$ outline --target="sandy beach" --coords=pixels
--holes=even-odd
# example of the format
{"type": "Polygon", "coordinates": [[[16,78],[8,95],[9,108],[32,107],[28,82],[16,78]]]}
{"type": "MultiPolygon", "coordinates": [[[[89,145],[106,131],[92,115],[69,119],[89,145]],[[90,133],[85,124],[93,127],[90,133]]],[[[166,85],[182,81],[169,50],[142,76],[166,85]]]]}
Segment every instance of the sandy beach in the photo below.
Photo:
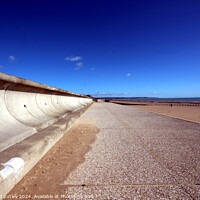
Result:
{"type": "Polygon", "coordinates": [[[115,101],[113,100],[110,102],[117,103],[127,106],[133,107],[144,110],[169,116],[182,119],[193,122],[200,123],[200,103],[184,102],[149,102],[129,101],[115,101]]]}

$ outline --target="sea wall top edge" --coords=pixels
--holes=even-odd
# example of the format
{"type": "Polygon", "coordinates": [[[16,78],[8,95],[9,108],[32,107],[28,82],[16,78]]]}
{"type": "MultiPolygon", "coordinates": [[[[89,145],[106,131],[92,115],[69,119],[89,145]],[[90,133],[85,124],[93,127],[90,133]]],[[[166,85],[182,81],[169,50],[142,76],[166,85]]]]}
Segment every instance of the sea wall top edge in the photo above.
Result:
{"type": "Polygon", "coordinates": [[[25,85],[29,86],[43,89],[52,91],[57,92],[59,92],[70,95],[71,96],[83,97],[88,98],[87,96],[75,93],[65,90],[57,88],[43,84],[36,82],[25,79],[11,75],[4,73],[0,72],[0,80],[12,83],[25,85]]]}

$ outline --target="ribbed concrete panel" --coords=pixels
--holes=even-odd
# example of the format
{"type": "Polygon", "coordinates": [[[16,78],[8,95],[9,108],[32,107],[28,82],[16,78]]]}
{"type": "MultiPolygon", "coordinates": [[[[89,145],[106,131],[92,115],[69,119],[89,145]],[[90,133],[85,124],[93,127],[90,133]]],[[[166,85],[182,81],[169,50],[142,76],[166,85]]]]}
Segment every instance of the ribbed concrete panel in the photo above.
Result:
{"type": "Polygon", "coordinates": [[[61,96],[60,99],[62,103],[62,105],[68,110],[66,111],[73,112],[71,111],[75,110],[76,106],[75,107],[76,102],[74,97],[71,97],[61,96]]]}
{"type": "Polygon", "coordinates": [[[59,111],[59,110],[55,108],[53,104],[51,98],[52,100],[52,95],[50,94],[45,94],[37,93],[36,97],[36,101],[38,106],[42,111],[43,112],[47,115],[51,117],[57,117],[62,113],[60,112],[59,111]]]}
{"type": "Polygon", "coordinates": [[[62,98],[66,97],[65,98],[67,97],[63,96],[65,97],[57,95],[53,95],[51,96],[52,100],[52,103],[55,108],[62,114],[64,114],[69,111],[68,107],[63,104],[62,99],[62,98]]]}
{"type": "Polygon", "coordinates": [[[78,110],[92,103],[93,100],[84,96],[48,86],[38,83],[12,76],[6,74],[0,73],[0,128],[1,126],[0,135],[0,151],[1,151],[26,138],[42,129],[47,127],[70,113],[78,110]]]}
{"type": "Polygon", "coordinates": [[[3,87],[2,89],[3,84],[4,83],[0,82],[1,86],[0,95],[0,136],[0,151],[5,150],[3,149],[7,148],[13,144],[18,142],[31,135],[36,132],[36,129],[29,126],[23,124],[13,117],[7,108],[6,104],[5,103],[5,91],[3,87]]]}
{"type": "Polygon", "coordinates": [[[72,111],[76,111],[74,110],[78,109],[79,105],[80,105],[77,98],[73,97],[67,97],[67,100],[65,104],[69,105],[69,106],[71,110],[72,111]]]}
{"type": "Polygon", "coordinates": [[[17,120],[23,124],[33,127],[35,127],[40,126],[48,121],[53,119],[53,118],[47,115],[40,110],[36,102],[37,89],[32,89],[34,88],[23,86],[17,85],[13,85],[9,87],[5,93],[5,102],[8,109],[11,115],[17,120]]]}

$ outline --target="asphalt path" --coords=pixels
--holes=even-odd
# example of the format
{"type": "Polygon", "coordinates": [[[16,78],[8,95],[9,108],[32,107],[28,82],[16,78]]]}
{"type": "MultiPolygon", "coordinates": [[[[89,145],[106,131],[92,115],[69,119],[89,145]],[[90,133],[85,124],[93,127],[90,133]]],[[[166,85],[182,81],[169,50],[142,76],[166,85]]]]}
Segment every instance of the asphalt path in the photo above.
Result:
{"type": "Polygon", "coordinates": [[[96,141],[92,144],[92,148],[85,156],[85,161],[78,166],[67,178],[61,186],[67,198],[84,199],[200,199],[200,124],[195,123],[153,113],[135,108],[109,103],[94,103],[85,113],[81,118],[83,120],[93,120],[100,131],[97,135],[96,141]]]}

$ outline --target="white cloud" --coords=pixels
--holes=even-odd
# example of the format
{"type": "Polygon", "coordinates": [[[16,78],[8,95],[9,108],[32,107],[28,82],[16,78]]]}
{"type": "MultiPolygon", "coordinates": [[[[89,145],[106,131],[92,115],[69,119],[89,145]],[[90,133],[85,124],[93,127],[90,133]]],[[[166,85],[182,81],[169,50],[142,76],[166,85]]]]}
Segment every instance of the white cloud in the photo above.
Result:
{"type": "Polygon", "coordinates": [[[155,95],[162,94],[162,93],[154,91],[149,94],[151,94],[155,95]]]}
{"type": "Polygon", "coordinates": [[[75,64],[80,68],[84,65],[83,64],[82,62],[79,62],[75,64]]]}
{"type": "Polygon", "coordinates": [[[96,69],[94,68],[90,68],[91,71],[94,71],[96,69]]]}
{"type": "Polygon", "coordinates": [[[82,62],[78,62],[77,64],[76,62],[77,67],[73,69],[77,71],[78,70],[83,66],[83,63],[82,62]]]}
{"type": "Polygon", "coordinates": [[[80,69],[80,68],[81,67],[77,67],[73,69],[76,71],[80,69]]]}
{"type": "Polygon", "coordinates": [[[10,55],[9,58],[10,61],[14,61],[16,58],[14,56],[10,55]]]}
{"type": "Polygon", "coordinates": [[[78,70],[83,66],[83,62],[77,62],[78,61],[82,60],[82,57],[80,56],[67,56],[69,57],[65,57],[65,60],[73,62],[76,62],[76,64],[76,65],[78,67],[74,68],[74,70],[78,70]]]}
{"type": "Polygon", "coordinates": [[[129,77],[132,75],[129,73],[127,73],[126,76],[129,77]]]}
{"type": "Polygon", "coordinates": [[[0,69],[4,68],[4,66],[2,65],[0,65],[0,69]]]}
{"type": "Polygon", "coordinates": [[[83,60],[82,59],[82,57],[80,56],[67,56],[69,57],[65,57],[65,60],[74,62],[75,61],[83,60]]]}

